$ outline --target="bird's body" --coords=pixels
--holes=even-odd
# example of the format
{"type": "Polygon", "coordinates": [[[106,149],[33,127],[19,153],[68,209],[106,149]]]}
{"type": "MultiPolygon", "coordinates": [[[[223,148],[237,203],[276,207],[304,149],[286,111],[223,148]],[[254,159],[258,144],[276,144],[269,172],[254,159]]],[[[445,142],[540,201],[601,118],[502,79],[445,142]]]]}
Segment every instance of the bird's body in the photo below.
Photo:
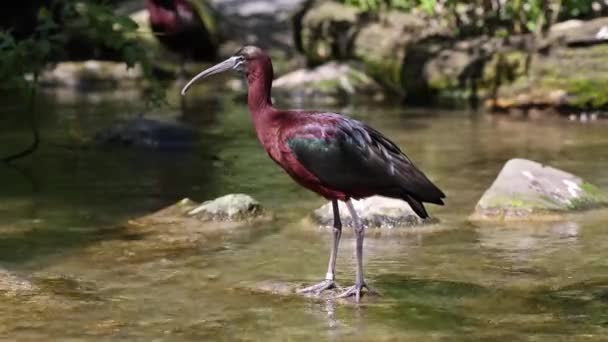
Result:
{"type": "Polygon", "coordinates": [[[334,226],[332,247],[326,280],[300,291],[305,292],[318,292],[335,287],[335,267],[342,226],[337,201],[345,201],[352,217],[356,235],[356,249],[357,264],[355,285],[343,292],[340,297],[354,296],[359,300],[362,288],[366,287],[372,292],[363,279],[362,256],[364,229],[350,200],[378,195],[402,199],[422,218],[429,217],[422,202],[443,204],[444,193],[427,178],[401,150],[398,146],[378,131],[364,123],[339,114],[320,111],[292,110],[277,109],[273,106],[270,95],[273,77],[272,64],[269,57],[257,47],[248,46],[243,48],[232,57],[198,74],[182,89],[182,96],[195,81],[226,70],[236,70],[246,75],[248,87],[248,106],[259,142],[272,160],[276,163],[300,185],[332,201],[334,216],[334,226]]]}
{"type": "Polygon", "coordinates": [[[421,202],[442,204],[443,193],[418,170],[407,156],[393,143],[376,130],[361,122],[335,113],[303,111],[283,111],[269,108],[260,113],[254,120],[259,141],[270,157],[290,175],[295,181],[329,200],[340,200],[359,199],[375,195],[404,199],[422,217],[428,216],[421,202]]]}

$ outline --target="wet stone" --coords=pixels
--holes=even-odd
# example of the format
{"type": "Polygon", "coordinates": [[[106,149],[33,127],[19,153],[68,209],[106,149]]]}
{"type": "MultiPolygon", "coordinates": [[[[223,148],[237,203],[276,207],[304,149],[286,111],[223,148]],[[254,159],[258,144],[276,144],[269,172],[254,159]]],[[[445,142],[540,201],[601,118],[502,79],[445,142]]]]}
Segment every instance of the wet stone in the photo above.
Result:
{"type": "Polygon", "coordinates": [[[40,289],[37,286],[28,280],[10,272],[9,271],[0,269],[0,293],[7,296],[28,295],[34,293],[40,289]]]}
{"type": "Polygon", "coordinates": [[[46,293],[69,300],[79,301],[81,303],[90,303],[101,302],[104,300],[98,295],[99,290],[95,283],[89,282],[66,275],[60,274],[36,274],[36,282],[42,292],[46,293]]]}
{"type": "MultiPolygon", "coordinates": [[[[230,232],[234,229],[245,226],[250,227],[256,223],[268,220],[272,218],[271,212],[263,209],[259,202],[247,195],[241,194],[229,194],[201,204],[186,198],[173,205],[167,207],[149,215],[128,222],[127,229],[138,241],[142,246],[141,250],[146,253],[157,249],[193,247],[214,238],[230,232]]],[[[135,240],[129,243],[134,244],[135,240]]]]}
{"type": "MultiPolygon", "coordinates": [[[[14,272],[0,269],[0,299],[2,299],[5,305],[15,305],[16,309],[11,314],[18,316],[23,312],[36,316],[55,315],[58,311],[64,313],[68,310],[72,310],[86,304],[98,301],[97,297],[92,300],[87,294],[81,293],[78,285],[74,285],[69,293],[68,292],[56,291],[55,287],[46,281],[52,281],[53,279],[43,275],[34,274],[20,275],[14,272]]],[[[75,280],[71,284],[79,284],[79,281],[75,280]]],[[[67,279],[67,277],[59,276],[67,279]]]]}
{"type": "Polygon", "coordinates": [[[215,220],[230,220],[230,221],[247,219],[256,217],[263,213],[262,207],[260,203],[249,195],[241,194],[229,194],[210,201],[205,202],[188,212],[187,215],[200,218],[215,220]]]}
{"type": "Polygon", "coordinates": [[[172,149],[188,147],[198,143],[199,133],[193,128],[177,123],[141,118],[127,120],[118,120],[114,122],[108,127],[96,134],[95,139],[97,144],[105,146],[132,146],[156,149],[161,149],[168,148],[172,149]]]}
{"type": "Polygon", "coordinates": [[[608,194],[577,176],[564,171],[529,160],[523,159],[511,159],[505,165],[491,186],[483,195],[477,204],[474,213],[471,217],[472,220],[557,219],[566,213],[608,206],[608,194]]]}
{"type": "MultiPolygon", "coordinates": [[[[408,203],[402,200],[395,199],[379,196],[373,196],[360,200],[352,200],[353,204],[362,221],[365,228],[381,228],[385,229],[409,227],[438,222],[437,219],[431,218],[424,220],[417,216],[408,203]]],[[[330,201],[313,212],[313,220],[317,225],[328,228],[333,226],[333,209],[330,201]]],[[[342,223],[344,227],[352,227],[352,219],[345,203],[339,200],[339,208],[342,223]]]]}

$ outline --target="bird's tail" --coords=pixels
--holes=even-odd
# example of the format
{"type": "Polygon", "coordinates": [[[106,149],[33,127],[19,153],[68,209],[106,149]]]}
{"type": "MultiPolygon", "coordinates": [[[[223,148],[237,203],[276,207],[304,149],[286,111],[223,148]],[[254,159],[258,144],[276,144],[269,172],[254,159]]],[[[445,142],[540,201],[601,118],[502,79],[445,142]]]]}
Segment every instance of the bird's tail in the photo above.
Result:
{"type": "Polygon", "coordinates": [[[422,202],[414,198],[410,195],[406,194],[403,199],[409,204],[412,209],[417,215],[423,219],[425,219],[429,217],[429,216],[422,202]]]}

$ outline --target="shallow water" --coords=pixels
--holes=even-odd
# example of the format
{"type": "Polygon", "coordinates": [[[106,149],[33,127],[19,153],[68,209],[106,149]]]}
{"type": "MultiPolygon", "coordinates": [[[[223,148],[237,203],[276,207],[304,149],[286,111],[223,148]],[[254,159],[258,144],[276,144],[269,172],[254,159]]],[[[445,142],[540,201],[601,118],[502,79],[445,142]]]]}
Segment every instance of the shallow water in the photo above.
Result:
{"type": "MultiPolygon", "coordinates": [[[[0,266],[31,280],[41,290],[34,295],[5,297],[0,303],[0,333],[6,339],[119,340],[425,340],[603,340],[608,332],[608,236],[605,226],[608,216],[604,210],[575,214],[566,222],[474,225],[466,221],[476,202],[507,160],[514,157],[530,158],[577,174],[602,187],[608,189],[608,124],[600,122],[585,124],[560,120],[521,121],[462,111],[434,111],[360,105],[336,109],[368,122],[393,139],[447,193],[447,206],[427,206],[431,213],[442,221],[434,231],[413,230],[370,236],[365,242],[366,279],[384,295],[378,298],[365,297],[361,306],[324,303],[296,297],[261,294],[247,290],[259,282],[313,283],[325,274],[330,237],[307,226],[302,218],[325,201],[293,184],[267,157],[257,144],[243,100],[226,95],[191,100],[190,109],[181,117],[174,109],[152,114],[186,121],[199,127],[204,136],[200,146],[184,152],[88,147],[86,140],[115,118],[135,116],[139,102],[112,93],[87,97],[45,96],[40,99],[43,144],[37,153],[17,163],[15,167],[0,166],[0,266]],[[273,222],[246,227],[189,248],[143,251],[131,247],[139,241],[121,231],[120,223],[171,204],[185,197],[200,201],[231,192],[245,192],[255,197],[278,216],[273,222]]],[[[0,119],[0,153],[5,154],[28,141],[19,105],[4,97],[4,114],[0,119]]],[[[338,280],[341,285],[352,283],[354,262],[352,234],[344,234],[338,261],[338,280]]]]}

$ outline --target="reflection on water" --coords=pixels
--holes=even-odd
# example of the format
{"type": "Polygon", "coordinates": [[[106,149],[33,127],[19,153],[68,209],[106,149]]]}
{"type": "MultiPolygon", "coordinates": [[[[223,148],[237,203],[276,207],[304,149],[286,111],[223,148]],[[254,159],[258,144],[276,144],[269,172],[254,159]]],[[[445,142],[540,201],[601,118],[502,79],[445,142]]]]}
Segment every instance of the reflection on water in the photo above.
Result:
{"type": "Polygon", "coordinates": [[[544,254],[551,249],[558,249],[575,245],[578,239],[580,228],[578,223],[567,221],[563,222],[542,223],[535,227],[529,227],[530,224],[521,223],[513,227],[490,227],[482,228],[478,230],[480,246],[485,249],[490,249],[494,253],[499,253],[506,258],[512,258],[516,261],[524,261],[535,254],[539,253],[544,254]]]}
{"type": "MultiPolygon", "coordinates": [[[[243,99],[211,95],[189,100],[185,115],[172,110],[156,110],[151,116],[183,120],[199,128],[203,137],[199,148],[181,153],[123,149],[99,149],[86,145],[89,137],[118,118],[134,117],[142,107],[125,93],[84,97],[62,96],[42,98],[43,145],[36,154],[19,162],[15,168],[0,166],[0,266],[31,280],[40,290],[31,296],[8,298],[0,303],[0,333],[8,338],[25,339],[49,338],[155,340],[409,340],[523,340],[561,337],[570,340],[602,340],[608,331],[608,259],[606,253],[608,234],[604,227],[608,214],[600,210],[576,215],[564,222],[513,223],[506,226],[488,223],[474,225],[465,221],[478,199],[508,158],[519,157],[534,159],[577,174],[608,189],[608,139],[605,122],[587,125],[561,120],[527,122],[464,112],[445,112],[357,106],[339,109],[347,114],[365,120],[391,137],[448,195],[446,207],[429,206],[429,210],[442,222],[430,232],[412,230],[405,233],[375,234],[367,239],[364,254],[367,280],[384,295],[357,306],[254,293],[242,287],[253,282],[306,283],[317,281],[325,272],[330,236],[306,227],[302,218],[326,201],[298,187],[271,162],[257,144],[243,99]],[[145,236],[130,234],[117,226],[120,222],[155,210],[185,197],[200,201],[230,192],[250,193],[278,215],[275,221],[264,227],[249,227],[184,249],[149,243],[145,236]]],[[[4,96],[7,114],[0,118],[0,144],[3,155],[23,144],[29,138],[18,105],[4,96]]],[[[344,234],[338,261],[338,282],[345,286],[354,280],[353,234],[344,234]]]]}

